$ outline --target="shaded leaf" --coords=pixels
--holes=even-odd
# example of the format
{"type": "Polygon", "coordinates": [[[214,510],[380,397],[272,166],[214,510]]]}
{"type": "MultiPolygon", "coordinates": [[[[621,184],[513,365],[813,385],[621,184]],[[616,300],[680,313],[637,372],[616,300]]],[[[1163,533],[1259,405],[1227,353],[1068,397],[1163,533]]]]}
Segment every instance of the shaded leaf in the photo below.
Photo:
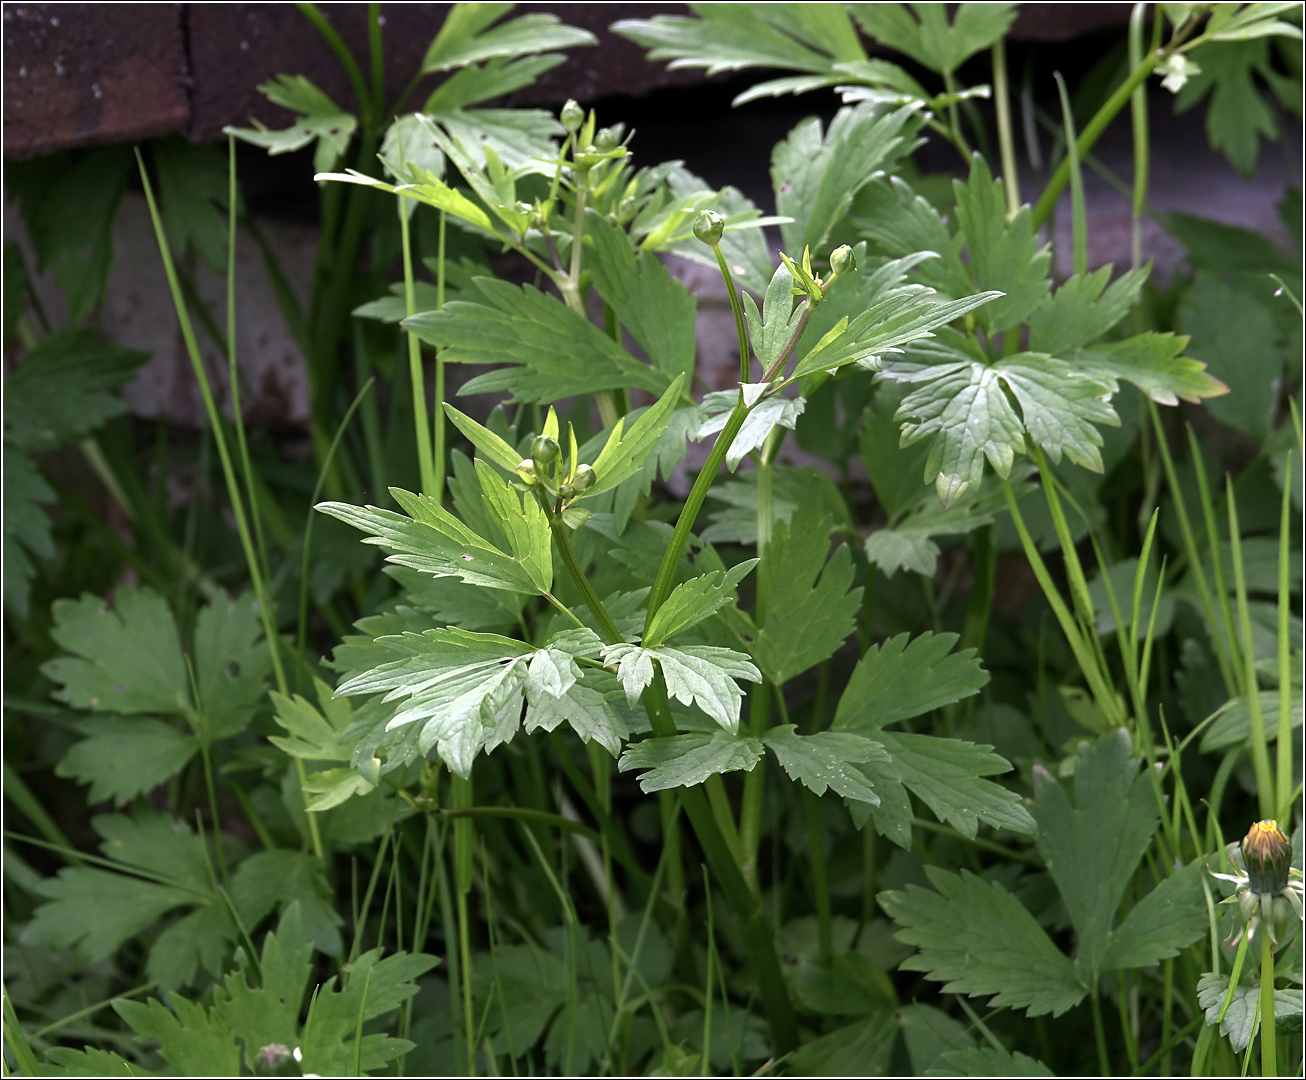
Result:
{"type": "Polygon", "coordinates": [[[973,695],[989,681],[989,674],[981,669],[975,650],[969,649],[953,654],[951,650],[958,640],[957,635],[926,632],[909,641],[906,632],[870,648],[854,671],[838,705],[832,729],[871,732],[973,695]]]}
{"type": "Polygon", "coordinates": [[[628,746],[619,760],[618,770],[624,772],[640,769],[649,769],[640,778],[640,788],[646,793],[672,788],[700,784],[710,776],[730,771],[751,771],[763,755],[762,742],[749,736],[738,737],[722,730],[711,734],[697,732],[671,737],[647,739],[628,746]]]}
{"type": "Polygon", "coordinates": [[[719,571],[699,576],[677,585],[654,615],[644,636],[644,648],[654,648],[709,617],[721,608],[733,602],[738,585],[758,563],[757,558],[741,562],[725,571],[719,571]]]}
{"type": "Polygon", "coordinates": [[[822,732],[806,736],[798,736],[795,725],[782,725],[768,730],[762,739],[791,779],[802,783],[819,797],[829,789],[844,797],[876,805],[881,801],[863,773],[848,765],[871,760],[888,761],[888,755],[881,744],[858,734],[822,732]]]}
{"type": "Polygon", "coordinates": [[[920,952],[899,965],[904,970],[925,972],[927,978],[945,983],[944,992],[990,997],[988,1006],[1024,1009],[1027,1016],[1059,1015],[1078,1004],[1088,991],[1074,965],[1059,951],[1031,915],[997,882],[986,882],[965,870],[958,876],[929,865],[924,870],[936,892],[911,884],[904,891],[879,894],[879,903],[903,928],[897,936],[900,941],[919,947],[920,952]]]}

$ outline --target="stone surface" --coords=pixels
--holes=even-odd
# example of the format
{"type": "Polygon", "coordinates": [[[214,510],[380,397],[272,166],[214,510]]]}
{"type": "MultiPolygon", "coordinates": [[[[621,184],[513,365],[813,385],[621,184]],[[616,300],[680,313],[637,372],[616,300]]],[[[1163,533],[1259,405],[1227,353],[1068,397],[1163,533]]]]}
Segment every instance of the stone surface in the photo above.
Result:
{"type": "MultiPolygon", "coordinates": [[[[356,110],[355,97],[342,65],[318,33],[291,4],[158,4],[4,4],[4,154],[11,160],[94,143],[133,140],[181,130],[200,142],[220,139],[225,125],[247,125],[252,116],[273,126],[284,123],[287,115],[258,94],[258,85],[281,73],[304,74],[346,109],[356,110]]],[[[707,78],[701,69],[668,70],[667,64],[646,62],[641,48],[607,30],[618,19],[685,13],[686,5],[671,3],[596,4],[544,3],[523,5],[517,13],[548,12],[597,35],[597,47],[572,50],[569,61],[508,100],[508,105],[557,105],[571,96],[587,104],[606,97],[638,96],[663,87],[701,85],[707,78]]],[[[437,4],[383,4],[386,99],[392,104],[410,83],[451,5],[437,4]]],[[[1013,42],[1060,42],[1128,22],[1129,4],[1024,4],[1009,36],[1013,42]]],[[[354,56],[368,56],[366,4],[324,4],[323,12],[354,56]]],[[[408,100],[418,106],[441,76],[419,81],[408,100]]]]}
{"type": "Polygon", "coordinates": [[[179,4],[36,3],[3,5],[4,156],[9,159],[30,157],[90,144],[137,140],[184,129],[190,113],[186,92],[187,69],[179,4]]]}

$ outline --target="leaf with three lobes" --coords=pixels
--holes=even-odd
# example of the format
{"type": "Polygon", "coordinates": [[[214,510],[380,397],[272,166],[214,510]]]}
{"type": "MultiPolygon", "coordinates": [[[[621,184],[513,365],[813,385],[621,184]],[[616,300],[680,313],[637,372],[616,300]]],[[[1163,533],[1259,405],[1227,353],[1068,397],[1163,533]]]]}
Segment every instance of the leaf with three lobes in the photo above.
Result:
{"type": "Polygon", "coordinates": [[[759,591],[765,598],[765,620],[751,650],[756,664],[778,686],[832,656],[852,633],[863,590],[851,588],[854,574],[849,547],[843,544],[827,559],[833,517],[821,515],[821,494],[815,490],[805,493],[795,513],[795,527],[783,521],[776,523],[771,540],[765,548],[759,575],[759,591]]]}
{"type": "Polygon", "coordinates": [[[391,493],[411,517],[374,507],[359,507],[342,503],[321,503],[317,509],[371,535],[363,542],[375,544],[395,553],[387,561],[439,576],[455,576],[472,585],[534,595],[541,591],[532,577],[517,561],[480,537],[428,496],[391,488],[391,493]]]}
{"type": "Polygon", "coordinates": [[[303,76],[282,74],[258,88],[270,102],[300,114],[296,123],[287,129],[270,130],[255,119],[253,129],[228,128],[229,133],[241,140],[264,148],[271,155],[293,152],[316,142],[314,173],[323,173],[332,169],[347,149],[358,122],[356,117],[343,111],[325,94],[303,76]]]}
{"type": "Polygon", "coordinates": [[[989,675],[981,668],[975,650],[967,649],[955,654],[950,653],[958,639],[957,635],[926,632],[909,641],[906,633],[895,636],[882,644],[871,646],[854,671],[838,705],[832,729],[873,733],[890,724],[913,717],[973,695],[989,682],[989,675]]]}
{"type": "Polygon", "coordinates": [[[654,677],[653,661],[660,666],[670,695],[686,705],[695,703],[725,730],[734,734],[738,725],[743,694],[736,681],[741,679],[753,682],[761,682],[762,675],[744,655],[729,649],[702,645],[644,648],[626,643],[605,646],[603,657],[605,665],[617,664],[617,675],[631,705],[635,704],[654,677]]]}
{"type": "Polygon", "coordinates": [[[640,778],[641,789],[646,793],[670,788],[697,785],[713,775],[730,771],[752,771],[763,754],[762,742],[750,736],[738,737],[723,730],[710,734],[697,732],[669,737],[653,738],[628,746],[620,758],[618,769],[623,772],[639,769],[649,769],[640,778]]]}
{"type": "Polygon", "coordinates": [[[741,390],[749,412],[727,453],[726,464],[732,473],[745,456],[762,446],[777,427],[793,430],[805,408],[805,401],[802,397],[787,398],[777,394],[759,401],[767,386],[760,383],[745,384],[738,390],[711,392],[704,397],[698,412],[705,417],[690,437],[700,440],[723,430],[739,400],[741,390]]]}
{"type": "Polygon", "coordinates": [[[810,247],[814,252],[823,251],[825,239],[836,222],[843,217],[857,192],[878,170],[887,170],[916,146],[915,136],[924,122],[916,106],[908,106],[891,111],[869,104],[840,108],[824,133],[820,119],[812,118],[799,123],[772,153],[771,177],[776,196],[777,213],[795,219],[780,227],[784,249],[795,254],[810,247]]]}
{"type": "MultiPolygon", "coordinates": [[[[512,60],[505,57],[495,57],[477,66],[464,67],[448,76],[429,96],[419,114],[443,118],[447,115],[506,95],[530,85],[543,74],[565,62],[566,56],[558,53],[546,53],[541,55],[512,60]]],[[[489,112],[498,110],[479,110],[471,116],[479,118],[481,112],[489,112]]]]}
{"type": "Polygon", "coordinates": [[[725,571],[718,571],[693,578],[676,586],[667,599],[654,615],[644,636],[644,648],[655,648],[712,615],[721,608],[733,602],[738,585],[759,562],[756,558],[741,562],[725,571]]]}
{"type": "Polygon", "coordinates": [[[681,281],[674,279],[652,251],[636,252],[625,232],[611,225],[595,211],[589,211],[586,220],[587,264],[595,287],[614,313],[618,321],[642,347],[654,366],[669,378],[682,374],[692,377],[696,348],[695,334],[697,301],[681,281]]]}
{"type": "Polygon", "coordinates": [[[54,627],[50,637],[72,655],[49,661],[41,668],[45,675],[62,686],[53,696],[77,708],[120,713],[181,713],[189,710],[188,677],[176,628],[165,600],[150,588],[121,587],[115,593],[115,607],[109,611],[103,599],[87,593],[78,600],[60,599],[53,606],[54,627]]]}
{"type": "Polygon", "coordinates": [[[331,688],[320,679],[314,678],[314,687],[320,709],[298,694],[288,698],[274,691],[270,693],[277,723],[288,732],[289,737],[269,736],[269,741],[289,755],[300,759],[322,761],[350,761],[352,747],[341,743],[341,735],[352,722],[352,709],[348,701],[333,698],[331,688]]]}
{"type": "MultiPolygon", "coordinates": [[[[1233,998],[1219,1027],[1220,1034],[1228,1038],[1235,1053],[1242,1053],[1252,1040],[1258,1027],[1260,986],[1241,985],[1235,988],[1233,998]]],[[[1222,1010],[1228,993],[1229,974],[1204,973],[1197,985],[1199,1006],[1205,1010],[1206,1026],[1214,1026],[1222,1010]]],[[[1299,1027],[1303,1010],[1303,991],[1297,987],[1274,991],[1276,1024],[1286,1019],[1285,1028],[1294,1021],[1299,1027]]]]}
{"type": "Polygon", "coordinates": [[[863,30],[882,44],[903,53],[924,66],[939,73],[953,73],[966,59],[1002,38],[1016,17],[1016,5],[1012,3],[963,3],[957,8],[949,25],[944,8],[927,5],[914,5],[915,18],[903,4],[856,4],[851,11],[863,30]]]}
{"type": "Polygon", "coordinates": [[[880,800],[864,773],[849,765],[873,760],[887,761],[889,756],[880,743],[859,734],[822,732],[806,736],[798,735],[795,725],[782,725],[768,730],[762,740],[772,752],[791,779],[801,782],[819,797],[829,789],[844,797],[877,806],[880,800]]]}
{"type": "Polygon", "coordinates": [[[672,377],[637,360],[596,326],[553,297],[527,285],[520,287],[495,279],[480,277],[473,279],[480,298],[448,302],[442,310],[420,313],[405,320],[403,326],[426,342],[440,348],[445,362],[496,366],[496,370],[470,380],[459,393],[512,391],[513,401],[549,403],[562,398],[631,386],[659,396],[666,389],[672,377]]]}
{"type": "Polygon", "coordinates": [[[535,650],[524,643],[496,635],[477,634],[450,628],[381,639],[381,644],[401,657],[348,679],[335,691],[338,696],[386,693],[385,700],[403,702],[386,725],[386,730],[419,723],[418,747],[423,755],[433,749],[459,776],[467,777],[476,752],[491,749],[515,735],[520,717],[522,696],[527,678],[527,660],[535,650]]]}
{"type": "Polygon", "coordinates": [[[535,13],[516,18],[496,26],[492,25],[512,8],[498,3],[453,8],[446,17],[437,36],[433,39],[424,56],[421,68],[423,74],[445,71],[499,58],[515,58],[548,51],[595,44],[595,37],[587,31],[563,24],[556,15],[535,13]]]}
{"type": "Polygon", "coordinates": [[[853,225],[891,256],[912,257],[914,253],[931,252],[935,257],[919,261],[914,268],[917,279],[954,300],[974,292],[974,280],[970,270],[962,261],[952,237],[937,210],[901,178],[873,180],[859,194],[858,213],[851,218],[853,225]]]}
{"type": "Polygon", "coordinates": [[[1060,952],[1032,916],[1000,884],[987,882],[963,869],[959,877],[928,865],[925,872],[936,891],[910,884],[904,892],[886,892],[877,897],[883,909],[904,928],[895,936],[904,943],[918,946],[920,951],[899,965],[904,970],[925,972],[928,979],[945,983],[944,992],[991,997],[988,1006],[1024,1009],[1027,1016],[1060,1015],[1079,1003],[1088,991],[1077,968],[1060,952]]]}
{"type": "Polygon", "coordinates": [[[42,504],[53,502],[56,496],[32,460],[17,449],[8,448],[3,457],[3,552],[4,604],[21,617],[27,614],[31,580],[37,572],[31,558],[49,559],[55,553],[50,520],[40,508],[42,504]]]}

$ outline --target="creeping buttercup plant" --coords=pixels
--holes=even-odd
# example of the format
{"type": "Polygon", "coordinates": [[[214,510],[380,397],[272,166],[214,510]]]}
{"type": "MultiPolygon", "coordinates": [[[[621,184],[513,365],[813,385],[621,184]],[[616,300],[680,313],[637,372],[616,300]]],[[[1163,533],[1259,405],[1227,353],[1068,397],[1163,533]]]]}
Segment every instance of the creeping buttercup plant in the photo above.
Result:
{"type": "MultiPolygon", "coordinates": [[[[1227,95],[1238,50],[1299,43],[1299,4],[1137,6],[1125,79],[1080,130],[1063,84],[1058,164],[1032,207],[1018,193],[1004,42],[1016,5],[717,5],[614,27],[662,59],[719,70],[791,68],[738,100],[835,87],[843,102],[831,119],[802,121],[772,151],[775,217],[731,188],[713,190],[678,163],[644,164],[637,136],[570,101],[558,114],[474,108],[531,82],[589,36],[538,12],[505,20],[510,5],[456,4],[425,56],[423,72],[453,72],[415,113],[385,107],[375,4],[372,88],[320,11],[302,8],[345,61],[361,110],[350,115],[300,76],[282,76],[264,92],[298,116],[291,128],[231,133],[277,154],[312,144],[326,226],[349,262],[370,227],[375,268],[364,283],[324,254],[311,311],[296,324],[313,372],[313,476],[293,498],[308,524],[297,541],[261,472],[264,451],[217,410],[192,329],[169,170],[141,174],[210,425],[248,575],[209,580],[145,497],[140,520],[192,584],[56,601],[45,677],[73,738],[56,770],[118,805],[92,819],[101,854],[78,852],[15,773],[5,792],[68,865],[52,878],[13,860],[27,975],[6,982],[5,1048],[24,1075],[555,1072],[1030,1075],[1188,1068],[1196,1074],[1299,1071],[1300,979],[1300,757],[1293,754],[1301,713],[1299,376],[1290,371],[1265,401],[1201,319],[1203,303],[1230,293],[1257,316],[1279,368],[1299,337],[1300,265],[1259,237],[1191,218],[1170,220],[1195,273],[1160,293],[1146,264],[1088,269],[1081,170],[1106,122],[1134,102],[1137,214],[1145,208],[1147,84],[1227,95]],[[672,272],[681,258],[721,275],[739,356],[727,388],[702,393],[698,300],[672,272]],[[1174,421],[1181,400],[1196,419],[1205,401],[1260,449],[1237,481],[1213,488],[1214,456],[1174,421]],[[1063,188],[1071,188],[1073,274],[1057,281],[1043,228],[1063,188]],[[912,154],[930,137],[955,146],[963,166],[946,185],[919,176],[912,154]],[[919,64],[921,76],[868,54],[857,30],[919,64]],[[349,338],[357,361],[352,403],[332,363],[349,338]],[[445,397],[448,364],[477,365],[455,405],[445,397]],[[381,437],[376,378],[391,384],[391,432],[381,437]],[[998,161],[973,149],[990,144],[981,101],[992,100],[998,161]],[[959,81],[989,52],[992,85],[959,81]],[[346,296],[366,296],[349,331],[338,320],[346,296]],[[68,971],[74,1006],[41,970],[68,971]],[[832,469],[792,464],[795,445],[832,469]],[[349,568],[331,577],[314,545],[349,568]]],[[[45,435],[6,412],[6,442],[29,455],[85,431],[64,422],[45,435]]],[[[28,457],[20,541],[41,557],[41,475],[28,457]]],[[[95,387],[97,419],[121,410],[109,392],[137,360],[123,354],[95,387]]],[[[79,342],[50,335],[27,355],[25,366],[79,342]]],[[[239,212],[233,154],[225,204],[234,246],[239,212]]],[[[34,571],[29,559],[5,601],[20,612],[34,571]]]]}

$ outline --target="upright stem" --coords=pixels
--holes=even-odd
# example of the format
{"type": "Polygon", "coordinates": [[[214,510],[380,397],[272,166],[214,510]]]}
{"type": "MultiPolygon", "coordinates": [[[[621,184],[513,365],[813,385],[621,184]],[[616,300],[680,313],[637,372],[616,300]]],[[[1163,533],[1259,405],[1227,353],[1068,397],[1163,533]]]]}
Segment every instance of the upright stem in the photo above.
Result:
{"type": "MultiPolygon", "coordinates": [[[[436,500],[442,500],[443,490],[437,485],[432,454],[430,422],[425,393],[424,376],[419,339],[411,331],[407,333],[409,363],[413,400],[415,437],[422,491],[436,500]]],[[[415,293],[410,238],[408,198],[401,196],[397,200],[400,223],[404,276],[406,315],[411,318],[415,313],[415,293]]]]}
{"type": "Polygon", "coordinates": [[[1097,1051],[1099,1060],[1100,1073],[1104,1078],[1111,1075],[1099,994],[1095,989],[1091,996],[1091,1005],[1097,1051]]]}
{"type": "Polygon", "coordinates": [[[1292,697],[1290,620],[1291,608],[1290,569],[1291,498],[1292,482],[1292,456],[1290,452],[1285,457],[1279,545],[1278,614],[1278,646],[1279,710],[1276,755],[1277,777],[1277,816],[1284,831],[1289,831],[1292,793],[1294,739],[1292,735],[1291,702],[1292,697]]]}
{"type": "Polygon", "coordinates": [[[1241,555],[1241,542],[1234,490],[1231,480],[1227,485],[1227,503],[1232,559],[1239,619],[1242,637],[1242,651],[1245,668],[1244,680],[1250,730],[1250,749],[1256,776],[1261,819],[1269,819],[1275,817],[1275,790],[1269,763],[1257,676],[1243,561],[1241,555]]]}
{"type": "MultiPolygon", "coordinates": [[[[435,413],[434,490],[428,494],[443,502],[445,479],[446,445],[445,416],[443,406],[445,398],[445,367],[441,349],[437,349],[435,361],[435,413]]],[[[439,219],[437,285],[437,310],[443,309],[445,296],[446,254],[446,212],[441,209],[439,219]]]]}
{"type": "Polygon", "coordinates": [[[740,373],[740,383],[748,383],[750,374],[749,346],[745,322],[740,299],[730,269],[718,242],[712,245],[718,265],[726,286],[735,322],[739,349],[740,373]]]}
{"type": "MultiPolygon", "coordinates": [[[[1080,159],[1086,156],[1111,121],[1130,99],[1134,91],[1143,84],[1162,58],[1159,52],[1153,52],[1143,59],[1115,92],[1101,107],[1076,141],[1076,149],[1080,159]]],[[[1070,160],[1068,155],[1058,168],[1039,199],[1032,213],[1032,224],[1036,230],[1046,221],[1070,178],[1071,170],[1070,160]]]]}
{"type": "Polygon", "coordinates": [[[832,918],[825,853],[818,798],[805,786],[801,786],[804,814],[807,823],[812,862],[812,885],[818,917],[819,959],[822,966],[829,966],[833,963],[832,918]]]}
{"type": "Polygon", "coordinates": [[[687,543],[692,526],[721,465],[734,439],[738,434],[749,412],[741,392],[735,407],[701,470],[681,511],[648,599],[645,627],[646,634],[656,612],[669,596],[674,584],[675,571],[687,543]]]}
{"type": "Polygon", "coordinates": [[[1275,973],[1274,946],[1270,938],[1268,924],[1262,927],[1262,951],[1260,997],[1261,1027],[1260,1033],[1262,1077],[1273,1077],[1278,1075],[1276,1057],[1274,979],[1275,973]]]}
{"type": "Polygon", "coordinates": [[[1010,99],[1004,39],[1000,39],[992,46],[992,61],[995,105],[1002,170],[1008,218],[1014,218],[1020,207],[1020,195],[1011,116],[1010,99]]]}
{"type": "MultiPolygon", "coordinates": [[[[1133,185],[1131,269],[1136,270],[1142,266],[1142,215],[1146,204],[1149,176],[1149,139],[1147,105],[1147,90],[1145,81],[1140,83],[1131,95],[1131,111],[1134,165],[1133,185]]],[[[1141,2],[1135,4],[1131,15],[1128,42],[1128,56],[1131,69],[1138,69],[1143,57],[1144,21],[1148,4],[1141,2]]]]}

